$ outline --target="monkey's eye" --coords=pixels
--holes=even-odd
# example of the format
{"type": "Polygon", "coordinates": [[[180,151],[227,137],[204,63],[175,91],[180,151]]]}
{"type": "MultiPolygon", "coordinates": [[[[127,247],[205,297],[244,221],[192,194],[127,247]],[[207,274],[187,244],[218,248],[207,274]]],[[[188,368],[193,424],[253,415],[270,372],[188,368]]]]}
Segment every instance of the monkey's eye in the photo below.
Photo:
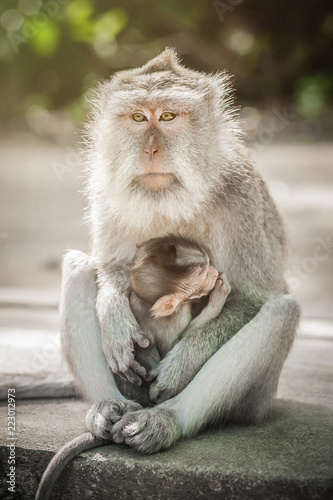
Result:
{"type": "Polygon", "coordinates": [[[137,122],[142,122],[146,120],[146,118],[144,114],[142,113],[137,112],[132,115],[133,120],[137,122]]]}
{"type": "Polygon", "coordinates": [[[173,120],[176,116],[176,114],[169,112],[164,112],[163,114],[162,112],[162,116],[161,114],[160,120],[165,121],[169,121],[173,120]]]}

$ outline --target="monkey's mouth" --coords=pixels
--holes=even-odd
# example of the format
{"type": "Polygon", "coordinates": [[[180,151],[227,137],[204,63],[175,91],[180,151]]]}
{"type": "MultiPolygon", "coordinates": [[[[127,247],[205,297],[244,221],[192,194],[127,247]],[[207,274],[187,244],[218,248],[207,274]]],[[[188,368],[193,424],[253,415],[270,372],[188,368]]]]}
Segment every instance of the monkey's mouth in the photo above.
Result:
{"type": "Polygon", "coordinates": [[[170,173],[150,172],[151,173],[146,173],[138,176],[137,179],[140,185],[149,190],[154,191],[163,190],[171,186],[177,179],[175,175],[170,173]]]}

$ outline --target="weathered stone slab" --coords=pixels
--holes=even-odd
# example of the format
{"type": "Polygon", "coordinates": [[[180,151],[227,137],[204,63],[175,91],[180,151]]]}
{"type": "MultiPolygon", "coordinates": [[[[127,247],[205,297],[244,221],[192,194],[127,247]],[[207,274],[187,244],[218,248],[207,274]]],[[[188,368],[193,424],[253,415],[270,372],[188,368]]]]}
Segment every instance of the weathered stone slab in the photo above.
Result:
{"type": "MultiPolygon", "coordinates": [[[[147,499],[162,500],[207,499],[246,500],[250,499],[275,500],[331,500],[333,493],[333,449],[332,445],[333,429],[333,410],[318,406],[282,400],[277,400],[270,418],[261,425],[244,427],[234,426],[202,433],[195,438],[182,441],[169,450],[152,456],[140,456],[124,445],[113,444],[84,453],[69,464],[57,482],[54,492],[53,500],[85,499],[108,500],[147,499]]],[[[40,478],[54,451],[83,430],[83,417],[87,405],[81,402],[68,400],[53,400],[19,401],[17,414],[16,483],[16,496],[8,493],[5,481],[8,455],[6,428],[2,425],[0,454],[1,472],[0,498],[6,500],[32,500],[40,478]]],[[[0,410],[1,422],[6,423],[7,406],[3,402],[0,410]]]]}

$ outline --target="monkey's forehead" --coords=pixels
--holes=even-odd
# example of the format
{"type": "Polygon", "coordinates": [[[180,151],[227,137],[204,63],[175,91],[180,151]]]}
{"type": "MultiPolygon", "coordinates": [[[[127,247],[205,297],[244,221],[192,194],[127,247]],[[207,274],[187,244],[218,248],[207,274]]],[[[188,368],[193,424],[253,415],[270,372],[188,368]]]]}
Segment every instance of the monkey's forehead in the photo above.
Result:
{"type": "Polygon", "coordinates": [[[150,74],[139,74],[136,69],[116,74],[108,83],[106,90],[110,100],[119,106],[132,107],[139,104],[148,106],[165,105],[171,104],[175,107],[195,108],[199,102],[206,98],[216,87],[216,78],[211,76],[201,74],[194,72],[188,77],[181,77],[169,71],[161,71],[150,74]]]}
{"type": "Polygon", "coordinates": [[[149,108],[166,107],[179,111],[185,111],[197,107],[198,103],[202,101],[205,97],[202,93],[194,91],[194,92],[184,88],[173,88],[172,91],[160,90],[155,90],[151,91],[143,88],[137,89],[125,89],[114,91],[110,97],[110,103],[117,107],[117,109],[120,113],[128,111],[138,107],[145,107],[149,108]]]}

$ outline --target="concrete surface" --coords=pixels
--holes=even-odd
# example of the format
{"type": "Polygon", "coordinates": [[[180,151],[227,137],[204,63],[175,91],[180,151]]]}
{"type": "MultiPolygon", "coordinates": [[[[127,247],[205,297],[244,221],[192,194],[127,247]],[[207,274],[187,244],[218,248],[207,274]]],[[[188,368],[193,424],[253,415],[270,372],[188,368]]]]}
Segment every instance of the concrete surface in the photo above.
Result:
{"type": "MultiPolygon", "coordinates": [[[[281,500],[332,499],[333,491],[332,460],[333,410],[319,406],[289,401],[278,400],[269,419],[259,426],[232,427],[204,432],[195,438],[179,442],[171,449],[150,457],[138,455],[126,446],[113,444],[86,452],[69,464],[56,485],[53,498],[58,500],[81,499],[111,500],[140,499],[182,500],[187,499],[225,499],[244,500],[248,499],[281,500]]],[[[82,402],[63,400],[48,400],[26,401],[19,401],[17,412],[17,467],[16,476],[17,490],[14,499],[32,500],[42,473],[55,450],[83,430],[82,419],[86,406],[82,402]]],[[[8,454],[6,443],[6,432],[2,431],[0,453],[3,470],[8,454]]],[[[3,473],[0,494],[3,500],[10,500],[14,497],[7,493],[3,473]]],[[[6,419],[7,408],[3,402],[0,409],[1,421],[6,419]]]]}

